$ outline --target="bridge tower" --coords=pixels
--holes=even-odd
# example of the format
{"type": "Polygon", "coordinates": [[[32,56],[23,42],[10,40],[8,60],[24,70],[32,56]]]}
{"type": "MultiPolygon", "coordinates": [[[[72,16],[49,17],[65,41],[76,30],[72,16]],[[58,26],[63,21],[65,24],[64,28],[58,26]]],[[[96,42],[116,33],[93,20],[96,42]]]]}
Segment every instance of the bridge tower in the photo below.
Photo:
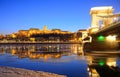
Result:
{"type": "Polygon", "coordinates": [[[89,33],[93,33],[100,29],[101,28],[106,26],[111,23],[112,23],[113,19],[111,18],[103,18],[103,16],[106,16],[113,15],[113,12],[114,10],[112,6],[105,6],[103,7],[95,7],[91,8],[90,13],[92,17],[92,20],[90,29],[89,30],[88,29],[89,33]]]}
{"type": "Polygon", "coordinates": [[[90,13],[92,18],[91,27],[87,30],[88,34],[87,38],[83,39],[83,51],[87,52],[92,51],[110,51],[115,50],[113,51],[120,50],[120,28],[119,30],[120,26],[120,13],[118,13],[114,14],[113,11],[114,11],[113,7],[109,6],[105,6],[107,7],[95,7],[91,8],[90,13]],[[88,40],[92,39],[91,40],[91,41],[88,40]]]}

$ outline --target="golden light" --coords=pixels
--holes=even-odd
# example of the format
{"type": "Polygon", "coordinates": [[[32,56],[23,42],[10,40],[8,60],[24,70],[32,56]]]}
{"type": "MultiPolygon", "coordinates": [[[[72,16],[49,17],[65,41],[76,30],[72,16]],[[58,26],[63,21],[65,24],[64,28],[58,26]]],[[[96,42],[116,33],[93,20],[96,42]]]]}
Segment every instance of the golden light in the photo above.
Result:
{"type": "Polygon", "coordinates": [[[115,18],[112,19],[115,21],[119,20],[115,17],[115,18]]]}
{"type": "Polygon", "coordinates": [[[116,35],[110,35],[106,37],[106,40],[109,41],[116,41],[116,35]]]}
{"type": "Polygon", "coordinates": [[[15,49],[11,49],[13,50],[11,51],[12,55],[15,55],[16,51],[15,49]]]}
{"type": "Polygon", "coordinates": [[[87,30],[89,31],[87,32],[92,33],[96,32],[100,29],[96,27],[91,27],[91,28],[87,30]]]}
{"type": "Polygon", "coordinates": [[[116,62],[116,58],[108,58],[106,62],[107,65],[110,66],[116,66],[117,65],[116,62]]]}
{"type": "Polygon", "coordinates": [[[12,34],[12,38],[16,38],[16,35],[14,34],[12,34]]]}
{"type": "Polygon", "coordinates": [[[77,53],[77,47],[75,47],[77,46],[73,47],[73,51],[76,55],[77,53]]]}
{"type": "Polygon", "coordinates": [[[104,23],[103,25],[102,23],[101,28],[105,27],[104,23]]]}
{"type": "Polygon", "coordinates": [[[94,28],[96,29],[92,29],[92,32],[95,32],[99,30],[100,29],[94,28]]]}
{"type": "Polygon", "coordinates": [[[30,41],[35,42],[35,38],[30,38],[30,41]]]}
{"type": "Polygon", "coordinates": [[[109,66],[116,66],[116,62],[107,62],[106,64],[109,66]]]}
{"type": "Polygon", "coordinates": [[[61,56],[62,55],[59,54],[55,55],[55,58],[60,58],[61,56]]]}

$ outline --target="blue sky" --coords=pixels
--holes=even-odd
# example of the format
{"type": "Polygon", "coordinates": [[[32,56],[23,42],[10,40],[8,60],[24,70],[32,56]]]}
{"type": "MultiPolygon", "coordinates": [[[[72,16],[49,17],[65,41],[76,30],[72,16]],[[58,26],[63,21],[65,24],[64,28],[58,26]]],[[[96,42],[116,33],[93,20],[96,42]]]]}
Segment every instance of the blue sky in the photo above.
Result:
{"type": "Polygon", "coordinates": [[[66,30],[74,32],[80,29],[87,29],[91,24],[91,17],[89,13],[91,7],[102,6],[113,6],[115,13],[120,12],[120,0],[0,0],[0,34],[7,34],[11,33],[16,32],[19,30],[23,30],[31,28],[37,28],[42,29],[44,25],[47,25],[48,27],[48,29],[52,29],[57,28],[57,29],[66,30]]]}

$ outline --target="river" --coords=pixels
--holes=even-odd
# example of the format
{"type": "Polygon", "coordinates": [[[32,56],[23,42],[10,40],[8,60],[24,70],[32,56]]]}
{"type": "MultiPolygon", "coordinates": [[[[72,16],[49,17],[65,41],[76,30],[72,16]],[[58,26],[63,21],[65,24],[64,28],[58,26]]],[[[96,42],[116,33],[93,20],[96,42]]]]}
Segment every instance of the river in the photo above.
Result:
{"type": "Polygon", "coordinates": [[[68,77],[91,77],[88,75],[92,75],[92,77],[95,77],[93,76],[98,74],[97,73],[93,74],[93,73],[94,72],[90,71],[94,69],[90,66],[98,65],[97,66],[109,65],[107,66],[120,66],[120,60],[119,55],[113,55],[115,56],[108,55],[110,56],[94,54],[90,55],[85,55],[82,50],[82,46],[79,44],[31,44],[25,45],[17,44],[19,45],[10,44],[12,45],[8,44],[10,45],[0,45],[0,66],[7,66],[12,67],[23,68],[33,70],[49,72],[58,74],[65,75],[68,77]]]}

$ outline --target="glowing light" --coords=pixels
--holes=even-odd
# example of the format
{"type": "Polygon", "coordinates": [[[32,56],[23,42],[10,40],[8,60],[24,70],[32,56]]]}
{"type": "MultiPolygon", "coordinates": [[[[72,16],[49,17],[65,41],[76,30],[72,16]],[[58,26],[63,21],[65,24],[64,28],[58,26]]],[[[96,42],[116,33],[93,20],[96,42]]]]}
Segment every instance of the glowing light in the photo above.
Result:
{"type": "Polygon", "coordinates": [[[116,66],[116,62],[107,62],[106,64],[109,66],[116,66]]]}
{"type": "Polygon", "coordinates": [[[116,62],[116,58],[109,58],[106,60],[106,64],[109,66],[117,66],[116,62]]]}
{"type": "Polygon", "coordinates": [[[92,28],[92,32],[95,32],[99,30],[98,28],[94,28],[93,30],[92,28]]]}
{"type": "Polygon", "coordinates": [[[114,20],[117,20],[117,18],[114,18],[114,20]]]}
{"type": "Polygon", "coordinates": [[[53,46],[48,46],[51,48],[53,46]]]}
{"type": "Polygon", "coordinates": [[[33,43],[35,40],[35,38],[30,38],[30,39],[33,43]]]}
{"type": "Polygon", "coordinates": [[[114,22],[118,20],[119,19],[115,17],[114,19],[113,17],[113,20],[114,22]]]}
{"type": "Polygon", "coordinates": [[[91,69],[87,68],[87,72],[88,71],[91,69]]]}
{"type": "Polygon", "coordinates": [[[99,63],[100,66],[103,66],[105,64],[104,60],[100,60],[99,63]]]}
{"type": "Polygon", "coordinates": [[[105,37],[101,35],[98,37],[98,41],[104,41],[105,39],[105,37]]]}
{"type": "Polygon", "coordinates": [[[16,35],[14,34],[12,34],[12,38],[16,38],[16,35]]]}
{"type": "Polygon", "coordinates": [[[106,37],[106,40],[109,41],[115,41],[116,39],[116,35],[112,35],[114,36],[110,35],[106,37]]]}
{"type": "Polygon", "coordinates": [[[16,51],[13,49],[11,53],[13,54],[11,55],[15,55],[16,51]]]}
{"type": "Polygon", "coordinates": [[[104,23],[103,25],[102,23],[101,28],[105,27],[104,23]]]}
{"type": "Polygon", "coordinates": [[[90,71],[89,73],[90,77],[92,75],[90,71]]]}

